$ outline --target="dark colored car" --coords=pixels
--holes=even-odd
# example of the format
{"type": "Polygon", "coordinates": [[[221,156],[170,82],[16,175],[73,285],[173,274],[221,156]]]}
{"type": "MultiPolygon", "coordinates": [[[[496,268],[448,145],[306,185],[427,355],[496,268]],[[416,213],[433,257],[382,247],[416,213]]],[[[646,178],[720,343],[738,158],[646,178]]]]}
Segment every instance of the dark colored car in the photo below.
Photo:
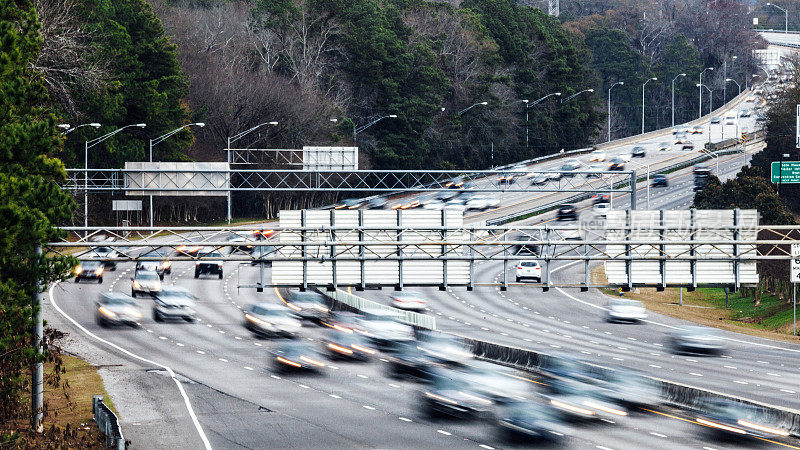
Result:
{"type": "Polygon", "coordinates": [[[314,292],[309,292],[291,291],[285,304],[300,317],[305,320],[310,320],[320,322],[328,317],[330,312],[325,299],[321,294],[314,292]]]}
{"type": "Polygon", "coordinates": [[[317,372],[323,369],[327,365],[318,349],[309,343],[301,340],[287,340],[280,342],[273,353],[273,366],[275,370],[280,373],[300,371],[306,371],[317,372]]]}
{"type": "Polygon", "coordinates": [[[427,354],[418,348],[416,342],[390,342],[386,348],[387,370],[389,378],[401,378],[405,376],[410,376],[422,380],[427,380],[429,376],[431,369],[435,364],[427,355],[427,354]]]}
{"type": "Polygon", "coordinates": [[[505,433],[507,437],[512,438],[525,437],[538,440],[557,441],[570,431],[564,424],[563,416],[556,411],[551,406],[525,401],[516,401],[505,405],[497,411],[497,424],[505,433]]]}
{"type": "Polygon", "coordinates": [[[668,178],[665,174],[656,174],[652,177],[651,182],[651,187],[666,187],[669,185],[668,178]]]}
{"type": "Polygon", "coordinates": [[[619,158],[615,157],[610,160],[608,170],[613,171],[623,171],[625,167],[625,161],[621,158],[619,158]]]}
{"type": "Polygon", "coordinates": [[[610,194],[597,194],[592,197],[593,205],[596,205],[602,203],[610,203],[610,194]]]}
{"type": "Polygon", "coordinates": [[[441,414],[463,418],[474,418],[486,415],[492,408],[493,402],[479,392],[465,380],[462,374],[452,370],[439,369],[432,372],[430,382],[423,391],[421,397],[421,404],[422,412],[429,417],[435,417],[441,414]]]}
{"type": "Polygon", "coordinates": [[[508,184],[513,184],[515,181],[517,175],[515,174],[506,173],[499,176],[498,177],[497,181],[499,185],[508,184]]]}
{"type": "Polygon", "coordinates": [[[110,247],[100,246],[102,247],[97,247],[92,250],[83,256],[101,260],[103,263],[105,268],[111,271],[115,271],[117,266],[116,262],[110,259],[120,256],[117,251],[110,247]]]}
{"type": "Polygon", "coordinates": [[[646,151],[644,147],[638,146],[634,146],[631,152],[631,156],[634,157],[645,157],[646,155],[646,151]]]}
{"type": "Polygon", "coordinates": [[[375,346],[369,341],[367,337],[359,333],[352,331],[348,332],[336,330],[330,330],[322,340],[329,358],[333,360],[340,359],[367,361],[378,353],[375,346]]]}
{"type": "Polygon", "coordinates": [[[195,322],[196,318],[195,304],[193,295],[185,289],[172,286],[162,288],[161,292],[157,293],[154,297],[154,302],[152,311],[153,319],[157,322],[161,322],[167,320],[184,320],[188,322],[195,322]]]}
{"type": "Polygon", "coordinates": [[[219,279],[223,279],[223,262],[222,260],[223,256],[217,251],[210,251],[200,254],[201,260],[196,262],[195,265],[194,278],[199,278],[200,275],[205,274],[217,274],[219,279]]]}
{"type": "Polygon", "coordinates": [[[75,268],[75,283],[77,283],[81,280],[97,280],[101,285],[103,282],[103,275],[105,268],[103,262],[98,260],[87,260],[81,262],[81,264],[75,268]]]}
{"type": "Polygon", "coordinates": [[[579,161],[572,160],[564,163],[559,169],[561,171],[565,173],[561,173],[561,177],[571,177],[575,175],[572,172],[578,169],[581,165],[579,161]]]}
{"type": "Polygon", "coordinates": [[[107,292],[101,294],[99,298],[95,303],[95,317],[97,324],[103,327],[111,325],[125,325],[136,326],[143,316],[134,299],[124,294],[117,292],[107,292]]]}
{"type": "Polygon", "coordinates": [[[569,220],[578,220],[578,213],[575,205],[571,204],[564,204],[559,207],[556,215],[556,219],[560,221],[569,220]]]}
{"type": "Polygon", "coordinates": [[[733,436],[753,436],[765,439],[771,439],[790,436],[789,432],[766,420],[767,414],[762,408],[724,399],[714,399],[705,404],[700,410],[697,418],[697,422],[708,427],[718,434],[733,436]]]}
{"type": "Polygon", "coordinates": [[[364,205],[363,199],[344,199],[340,204],[335,205],[335,209],[357,209],[364,205]]]}
{"type": "Polygon", "coordinates": [[[370,209],[382,209],[387,206],[388,201],[386,197],[381,196],[370,199],[368,202],[366,206],[370,209]]]}

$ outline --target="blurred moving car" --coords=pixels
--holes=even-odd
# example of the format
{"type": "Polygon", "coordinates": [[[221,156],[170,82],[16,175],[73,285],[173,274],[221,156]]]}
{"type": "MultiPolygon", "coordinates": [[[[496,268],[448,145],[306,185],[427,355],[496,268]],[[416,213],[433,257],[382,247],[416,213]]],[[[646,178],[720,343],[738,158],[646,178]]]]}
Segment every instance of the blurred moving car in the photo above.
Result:
{"type": "Polygon", "coordinates": [[[503,403],[524,400],[530,393],[529,387],[526,381],[517,376],[507,372],[507,368],[490,362],[478,360],[475,360],[454,369],[462,374],[464,380],[466,381],[483,396],[491,400],[496,403],[503,403]]]}
{"type": "Polygon", "coordinates": [[[186,289],[172,286],[163,288],[160,292],[155,295],[152,312],[153,318],[156,322],[161,322],[165,320],[184,320],[188,322],[196,322],[196,316],[194,296],[186,289]]]}
{"type": "Polygon", "coordinates": [[[644,147],[640,146],[636,146],[632,148],[631,152],[631,156],[634,157],[642,157],[642,158],[646,156],[646,151],[644,147]]]}
{"type": "Polygon", "coordinates": [[[200,252],[201,246],[193,243],[187,243],[176,247],[176,252],[180,255],[184,255],[194,257],[200,252]]]}
{"type": "Polygon", "coordinates": [[[203,258],[195,263],[194,278],[199,278],[200,275],[205,274],[217,274],[219,279],[223,279],[223,267],[222,254],[216,250],[212,250],[201,253],[199,258],[203,258]]]}
{"type": "Polygon", "coordinates": [[[591,153],[588,161],[591,162],[604,162],[607,156],[605,152],[601,151],[596,151],[591,153]]]}
{"type": "Polygon", "coordinates": [[[558,208],[556,216],[556,220],[560,221],[573,220],[578,220],[578,213],[575,205],[571,204],[563,204],[558,208]]]}
{"type": "Polygon", "coordinates": [[[661,151],[667,151],[671,150],[672,146],[673,145],[669,142],[662,142],[658,144],[658,150],[661,151]]]}
{"type": "Polygon", "coordinates": [[[611,159],[609,163],[608,170],[613,171],[623,171],[625,167],[625,162],[622,158],[616,157],[611,159]]]}
{"type": "Polygon", "coordinates": [[[611,210],[611,204],[609,203],[599,203],[595,205],[594,204],[593,210],[596,215],[602,217],[606,217],[607,213],[611,210]]]}
{"type": "Polygon", "coordinates": [[[161,279],[156,272],[142,271],[137,271],[132,279],[132,292],[131,296],[135,298],[139,294],[146,294],[153,295],[159,293],[162,289],[161,279]]]}
{"type": "Polygon", "coordinates": [[[687,326],[682,329],[676,330],[670,333],[668,340],[669,345],[674,352],[680,354],[699,354],[720,355],[724,353],[726,348],[723,339],[719,330],[714,328],[695,326],[687,326]]]}
{"type": "Polygon", "coordinates": [[[274,370],[280,373],[299,371],[306,371],[317,372],[324,368],[327,364],[318,349],[309,343],[302,340],[286,340],[279,343],[276,347],[273,353],[273,366],[274,370]]]}
{"type": "Polygon", "coordinates": [[[751,111],[747,109],[743,109],[739,114],[739,117],[750,117],[751,115],[751,111]]]}
{"type": "Polygon", "coordinates": [[[691,134],[703,134],[703,128],[701,125],[697,125],[693,127],[692,128],[690,131],[691,134]]]}
{"type": "Polygon", "coordinates": [[[769,417],[763,409],[755,406],[724,399],[712,399],[701,407],[696,419],[698,423],[711,428],[717,433],[735,436],[736,435],[742,436],[747,435],[767,439],[773,439],[779,437],[788,437],[791,433],[764,419],[769,417]]]}
{"type": "Polygon", "coordinates": [[[389,348],[393,343],[400,342],[408,343],[415,342],[415,336],[413,327],[400,321],[401,316],[389,312],[384,310],[366,312],[364,317],[360,319],[360,332],[369,338],[371,342],[381,350],[389,348]]]}
{"type": "MultiPolygon", "coordinates": [[[[517,244],[511,249],[512,255],[522,255],[526,254],[533,255],[539,255],[540,248],[538,244],[521,243],[523,244],[517,244]]],[[[509,238],[521,241],[535,241],[534,237],[530,236],[522,235],[517,235],[517,236],[509,238]]]]}
{"type": "Polygon", "coordinates": [[[603,172],[605,172],[605,168],[597,164],[593,164],[585,168],[585,171],[590,172],[583,175],[587,178],[601,178],[604,176],[603,172]]]}
{"type": "Polygon", "coordinates": [[[544,184],[551,181],[557,181],[560,177],[560,173],[546,172],[532,172],[527,175],[531,185],[539,185],[544,184]]]}
{"type": "Polygon", "coordinates": [[[429,417],[435,417],[441,414],[463,418],[473,418],[483,416],[491,410],[493,402],[479,392],[463,378],[461,374],[455,371],[443,369],[437,369],[431,373],[430,383],[423,392],[421,396],[421,404],[422,412],[429,417]]]}
{"type": "MultiPolygon", "coordinates": [[[[730,113],[732,114],[727,114],[725,117],[725,125],[736,125],[737,119],[737,117],[736,113],[730,113]]],[[[748,99],[752,98],[753,97],[748,97],[748,99]]],[[[751,101],[753,100],[749,100],[747,101],[751,101]]]]}
{"type": "Polygon", "coordinates": [[[382,196],[378,196],[370,199],[367,204],[368,209],[381,209],[385,207],[388,203],[388,199],[386,197],[382,196]]]}
{"type": "Polygon", "coordinates": [[[512,184],[516,181],[517,174],[513,173],[504,173],[500,175],[499,175],[497,179],[497,183],[500,185],[508,184],[512,184]]]}
{"type": "Polygon", "coordinates": [[[520,261],[516,267],[516,274],[515,278],[517,283],[526,279],[533,279],[537,283],[541,283],[542,277],[542,269],[538,261],[525,260],[527,261],[520,261]]]}
{"type": "Polygon", "coordinates": [[[672,134],[674,135],[678,135],[682,133],[686,133],[689,131],[687,126],[681,125],[682,126],[677,126],[672,129],[672,134]]]}
{"type": "Polygon", "coordinates": [[[331,330],[323,337],[322,341],[329,359],[350,359],[362,361],[366,361],[377,354],[377,349],[369,341],[366,336],[355,332],[344,332],[336,330],[331,330]]]}
{"type": "Polygon", "coordinates": [[[141,271],[139,270],[156,272],[159,276],[159,277],[163,282],[164,273],[161,269],[160,263],[153,261],[139,261],[136,265],[135,271],[141,271]]]}
{"type": "Polygon", "coordinates": [[[396,292],[390,295],[390,305],[396,308],[404,310],[417,311],[417,312],[426,310],[427,304],[421,293],[410,291],[402,291],[400,292],[396,292]]]}
{"type": "Polygon", "coordinates": [[[140,256],[147,258],[157,258],[161,261],[157,261],[160,267],[156,271],[160,275],[163,280],[163,274],[171,274],[171,263],[168,259],[169,255],[169,251],[162,249],[154,249],[140,256]]]}
{"type": "Polygon", "coordinates": [[[473,356],[472,352],[468,344],[460,338],[455,336],[433,331],[420,331],[417,347],[428,355],[433,361],[451,365],[452,364],[458,365],[472,360],[473,356]]]}
{"type": "Polygon", "coordinates": [[[357,209],[364,205],[363,199],[356,199],[352,198],[350,199],[345,199],[340,203],[335,205],[334,208],[338,210],[344,209],[348,209],[352,210],[357,209]]]}
{"type": "Polygon", "coordinates": [[[681,150],[690,150],[688,151],[694,150],[695,146],[693,142],[689,141],[686,141],[681,144],[681,150]]]}
{"type": "Polygon", "coordinates": [[[714,124],[718,124],[722,121],[721,120],[719,116],[714,116],[710,119],[710,123],[714,124]]]}
{"type": "Polygon", "coordinates": [[[119,257],[119,253],[111,247],[101,246],[93,249],[83,256],[89,257],[89,258],[101,260],[105,268],[111,271],[115,271],[117,266],[116,262],[111,260],[111,259],[119,257]]]}
{"type": "Polygon", "coordinates": [[[257,335],[273,337],[296,337],[302,328],[302,324],[299,318],[288,309],[280,305],[268,303],[249,304],[243,309],[244,321],[244,326],[253,333],[257,335]]]}
{"type": "Polygon", "coordinates": [[[597,194],[592,196],[592,201],[593,205],[596,205],[600,203],[610,203],[610,194],[597,194]]]}
{"type": "Polygon", "coordinates": [[[500,201],[497,197],[481,196],[476,196],[467,200],[465,204],[466,209],[470,210],[485,210],[494,208],[498,208],[500,205],[500,201]]]}
{"type": "Polygon", "coordinates": [[[553,407],[558,409],[564,414],[579,420],[612,419],[617,419],[621,416],[627,416],[628,412],[625,407],[610,402],[603,398],[597,386],[574,380],[553,379],[549,381],[549,393],[545,396],[553,407]]]}
{"type": "Polygon", "coordinates": [[[75,269],[75,283],[79,283],[82,280],[97,280],[101,285],[103,282],[104,264],[98,260],[83,260],[75,269]]]}
{"type": "Polygon", "coordinates": [[[229,241],[231,248],[231,253],[235,252],[239,252],[249,254],[253,252],[255,247],[255,241],[247,237],[237,236],[233,236],[229,241]]]}
{"type": "Polygon", "coordinates": [[[609,322],[639,322],[647,318],[647,313],[645,307],[640,301],[622,298],[611,298],[606,305],[606,320],[609,322]]]}
{"type": "Polygon", "coordinates": [[[651,187],[666,187],[669,185],[668,181],[668,177],[664,174],[654,174],[651,180],[651,187]]]}
{"type": "Polygon", "coordinates": [[[285,304],[298,315],[301,319],[315,321],[319,322],[328,317],[330,312],[325,299],[321,294],[314,292],[291,291],[285,304]]]}
{"type": "Polygon", "coordinates": [[[387,346],[385,357],[387,361],[387,375],[391,378],[399,379],[408,376],[416,378],[424,381],[428,379],[432,368],[436,364],[427,356],[429,355],[418,348],[416,342],[392,342],[387,346]]]}
{"type": "Polygon", "coordinates": [[[526,401],[514,401],[501,406],[496,413],[497,424],[505,433],[507,437],[514,438],[522,436],[539,440],[557,441],[565,435],[570,434],[570,429],[565,425],[561,415],[552,406],[526,401]]]}
{"type": "Polygon", "coordinates": [[[142,314],[134,299],[124,294],[117,292],[106,292],[99,295],[99,299],[95,303],[95,319],[97,324],[103,327],[121,324],[133,326],[138,325],[138,321],[142,319],[142,314]]]}
{"type": "Polygon", "coordinates": [[[575,175],[572,172],[576,170],[581,166],[581,162],[575,159],[571,159],[563,163],[559,169],[562,173],[561,172],[561,177],[571,177],[575,175]]]}
{"type": "Polygon", "coordinates": [[[640,407],[651,408],[657,406],[662,400],[660,387],[656,383],[656,382],[643,374],[626,368],[615,368],[611,369],[603,370],[598,379],[599,385],[602,389],[599,392],[605,399],[624,407],[640,407]]]}
{"type": "Polygon", "coordinates": [[[678,145],[683,143],[689,140],[688,133],[684,132],[679,133],[675,134],[674,143],[674,144],[678,145]]]}

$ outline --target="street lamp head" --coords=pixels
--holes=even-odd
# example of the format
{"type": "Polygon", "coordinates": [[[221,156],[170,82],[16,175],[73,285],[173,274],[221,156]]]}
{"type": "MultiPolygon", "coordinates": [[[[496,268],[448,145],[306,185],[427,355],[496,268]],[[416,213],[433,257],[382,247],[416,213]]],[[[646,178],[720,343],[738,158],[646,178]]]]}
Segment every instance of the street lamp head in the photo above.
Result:
{"type": "Polygon", "coordinates": [[[728,82],[735,81],[730,78],[726,78],[725,81],[728,82]]]}
{"type": "Polygon", "coordinates": [[[526,103],[526,105],[529,101],[528,99],[524,99],[520,101],[524,103],[526,103]]]}
{"type": "Polygon", "coordinates": [[[707,70],[709,70],[713,71],[715,69],[712,67],[708,67],[707,70]]]}
{"type": "Polygon", "coordinates": [[[734,55],[733,57],[732,55],[732,59],[738,59],[738,56],[734,55]]]}
{"type": "Polygon", "coordinates": [[[559,96],[563,95],[562,94],[561,92],[557,92],[555,93],[554,94],[554,95],[559,96]]]}
{"type": "Polygon", "coordinates": [[[649,79],[652,81],[657,81],[658,79],[657,77],[653,77],[649,79]]]}
{"type": "Polygon", "coordinates": [[[585,91],[592,93],[594,92],[594,89],[588,89],[585,91]]]}
{"type": "Polygon", "coordinates": [[[684,73],[680,73],[682,74],[679,74],[679,76],[684,76],[684,77],[688,74],[684,73]]]}
{"type": "Polygon", "coordinates": [[[69,129],[71,127],[70,124],[58,124],[57,127],[63,129],[69,129]]]}
{"type": "Polygon", "coordinates": [[[387,116],[390,118],[395,118],[399,117],[395,114],[392,114],[387,116]]]}
{"type": "Polygon", "coordinates": [[[336,118],[330,118],[330,120],[329,118],[330,122],[337,123],[338,121],[338,119],[336,118]]]}
{"type": "Polygon", "coordinates": [[[90,123],[89,126],[96,128],[102,127],[101,126],[101,124],[99,123],[90,123]]]}
{"type": "Polygon", "coordinates": [[[703,85],[699,83],[698,84],[697,82],[696,87],[700,87],[703,85]]]}
{"type": "Polygon", "coordinates": [[[135,124],[135,127],[143,128],[147,126],[146,125],[145,123],[138,123],[140,124],[135,124]]]}
{"type": "Polygon", "coordinates": [[[269,122],[269,125],[273,125],[274,126],[278,125],[278,122],[277,121],[276,121],[269,122]]]}
{"type": "Polygon", "coordinates": [[[193,125],[198,126],[202,128],[203,127],[205,126],[205,123],[201,122],[196,123],[190,124],[193,125]]]}
{"type": "Polygon", "coordinates": [[[481,105],[488,105],[488,102],[485,101],[483,102],[478,103],[481,105]]]}

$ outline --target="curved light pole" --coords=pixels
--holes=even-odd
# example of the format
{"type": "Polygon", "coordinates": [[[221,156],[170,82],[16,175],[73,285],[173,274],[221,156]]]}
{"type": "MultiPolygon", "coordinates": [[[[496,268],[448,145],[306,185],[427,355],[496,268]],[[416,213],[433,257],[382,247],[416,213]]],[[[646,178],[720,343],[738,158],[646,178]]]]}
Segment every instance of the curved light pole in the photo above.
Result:
{"type": "MultiPolygon", "coordinates": [[[[388,115],[384,115],[362,126],[358,127],[355,126],[355,122],[353,122],[354,126],[353,131],[353,137],[354,145],[356,142],[356,136],[360,133],[385,118],[397,118],[397,114],[392,114],[388,115]]],[[[482,103],[486,105],[486,102],[482,103]]]]}
{"type": "Polygon", "coordinates": [[[483,102],[476,103],[458,112],[457,115],[460,116],[469,110],[476,106],[482,105],[484,106],[488,105],[488,102],[485,101],[483,102]]]}
{"type": "Polygon", "coordinates": [[[700,77],[700,81],[698,85],[696,86],[700,86],[699,93],[699,114],[698,118],[702,117],[702,92],[703,94],[702,88],[703,84],[702,83],[702,77],[705,72],[705,71],[709,70],[713,71],[714,69],[710,67],[707,67],[701,72],[700,77]]]}
{"type": "Polygon", "coordinates": [[[88,228],[88,181],[88,149],[110,138],[120,132],[128,128],[135,127],[142,128],[146,127],[146,123],[140,123],[138,124],[133,124],[124,126],[106,134],[91,140],[85,141],[85,178],[84,201],[84,227],[88,228]]]}
{"type": "Polygon", "coordinates": [[[591,89],[586,89],[576,93],[560,101],[561,104],[565,103],[583,93],[593,93],[595,89],[589,88],[591,89]]]}
{"type": "Polygon", "coordinates": [[[645,86],[651,81],[656,81],[659,79],[656,77],[652,77],[644,82],[642,86],[642,129],[641,133],[644,134],[645,130],[645,86]]]}
{"type": "MultiPolygon", "coordinates": [[[[710,100],[713,104],[713,92],[708,86],[700,84],[696,84],[697,88],[698,86],[702,92],[703,87],[709,91],[709,96],[710,100]]],[[[709,120],[708,130],[709,138],[708,142],[711,143],[711,123],[709,120]]],[[[722,122],[722,133],[724,139],[724,119],[722,122]]]]}
{"type": "Polygon", "coordinates": [[[730,78],[726,78],[725,81],[728,82],[732,82],[736,84],[738,89],[738,92],[737,97],[740,93],[741,95],[741,87],[739,83],[735,80],[730,78]]]}
{"type": "Polygon", "coordinates": [[[56,126],[63,129],[65,130],[60,134],[65,135],[66,135],[75,130],[79,128],[89,126],[95,128],[100,128],[102,124],[96,123],[86,123],[84,124],[79,125],[72,127],[71,125],[67,124],[60,124],[56,126]]]}
{"type": "Polygon", "coordinates": [[[673,79],[671,83],[672,87],[671,91],[672,103],[671,112],[672,122],[672,126],[674,129],[675,125],[675,81],[680,77],[685,77],[687,73],[682,73],[673,78],[673,79]]]}
{"type": "Polygon", "coordinates": [[[608,122],[607,141],[609,141],[610,143],[611,138],[610,134],[611,118],[611,91],[615,86],[620,85],[624,85],[624,82],[620,81],[613,84],[608,90],[608,122]]]}
{"type": "MultiPolygon", "coordinates": [[[[723,79],[727,79],[727,57],[726,57],[723,63],[723,79]]],[[[727,101],[727,95],[726,88],[727,84],[723,84],[723,106],[727,101]]],[[[739,57],[734,55],[730,58],[735,61],[739,57]]],[[[741,93],[741,88],[740,91],[741,93]]]]}
{"type": "MultiPolygon", "coordinates": [[[[269,125],[272,126],[276,126],[280,123],[276,121],[272,121],[261,123],[227,138],[226,161],[230,164],[232,163],[231,148],[231,144],[237,141],[252,132],[263,126],[269,125]]],[[[230,224],[232,219],[232,198],[231,191],[229,189],[227,195],[227,223],[230,224]]]]}
{"type": "Polygon", "coordinates": [[[785,18],[785,33],[788,34],[788,13],[787,9],[785,9],[773,3],[766,3],[767,6],[772,6],[784,12],[785,18]]]}
{"type": "MultiPolygon", "coordinates": [[[[149,139],[149,160],[152,164],[153,160],[153,146],[158,144],[181,131],[191,126],[195,126],[204,127],[206,123],[199,122],[197,123],[192,123],[184,125],[154,139],[149,139]]],[[[154,214],[153,209],[153,197],[152,193],[149,197],[149,211],[150,227],[153,227],[154,214]]]]}
{"type": "Polygon", "coordinates": [[[528,125],[529,115],[528,109],[531,107],[536,105],[540,103],[544,100],[552,96],[561,96],[561,92],[555,92],[542,97],[532,102],[526,99],[520,101],[526,104],[526,109],[526,151],[528,150],[529,142],[529,129],[528,125]]]}

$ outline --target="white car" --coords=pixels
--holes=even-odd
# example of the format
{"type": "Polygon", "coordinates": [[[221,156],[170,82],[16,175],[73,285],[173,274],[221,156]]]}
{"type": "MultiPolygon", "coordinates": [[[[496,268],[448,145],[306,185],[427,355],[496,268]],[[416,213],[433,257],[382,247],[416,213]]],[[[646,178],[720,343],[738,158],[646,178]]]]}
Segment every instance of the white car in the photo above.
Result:
{"type": "Polygon", "coordinates": [[[154,295],[160,293],[162,289],[162,284],[159,275],[155,272],[142,271],[136,271],[134,276],[132,279],[132,289],[131,296],[135,298],[139,294],[145,294],[154,295]]]}
{"type": "Polygon", "coordinates": [[[619,322],[623,321],[628,322],[638,322],[647,318],[647,313],[645,308],[640,301],[621,298],[616,298],[610,300],[606,307],[606,320],[610,322],[619,322]]]}
{"type": "Polygon", "coordinates": [[[725,125],[736,125],[737,121],[737,116],[734,114],[729,114],[725,116],[725,125]]]}
{"type": "Polygon", "coordinates": [[[466,209],[479,210],[485,210],[499,207],[500,203],[499,199],[486,196],[476,196],[468,200],[465,205],[466,209]]]}
{"type": "Polygon", "coordinates": [[[426,301],[420,293],[410,291],[396,292],[390,296],[392,306],[399,309],[415,311],[422,311],[426,309],[426,301]]]}
{"type": "Polygon", "coordinates": [[[525,279],[532,279],[536,281],[534,282],[540,283],[542,278],[542,269],[538,261],[520,261],[516,268],[516,282],[519,282],[525,279]]]}
{"type": "Polygon", "coordinates": [[[602,217],[606,217],[607,213],[611,210],[611,205],[608,203],[597,203],[593,208],[595,214],[602,217]]]}

